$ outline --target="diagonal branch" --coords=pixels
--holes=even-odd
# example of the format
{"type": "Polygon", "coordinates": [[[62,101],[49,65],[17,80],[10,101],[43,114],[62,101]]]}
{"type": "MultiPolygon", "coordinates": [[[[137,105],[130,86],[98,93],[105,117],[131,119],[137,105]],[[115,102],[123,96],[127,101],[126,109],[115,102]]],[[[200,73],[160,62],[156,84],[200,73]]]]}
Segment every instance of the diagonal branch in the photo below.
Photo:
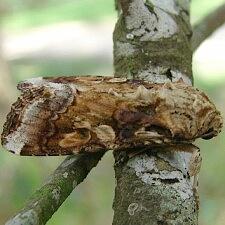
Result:
{"type": "Polygon", "coordinates": [[[200,46],[202,42],[206,39],[218,28],[225,23],[225,2],[223,5],[219,6],[219,7],[204,18],[197,24],[193,27],[192,47],[193,50],[195,50],[200,46]]]}
{"type": "Polygon", "coordinates": [[[45,224],[52,216],[66,199],[77,185],[81,183],[86,177],[93,167],[95,167],[104,154],[104,152],[100,152],[96,153],[71,156],[67,157],[48,179],[44,185],[34,193],[32,197],[28,201],[23,209],[16,215],[6,223],[6,225],[25,224],[37,225],[41,225],[45,224]]]}

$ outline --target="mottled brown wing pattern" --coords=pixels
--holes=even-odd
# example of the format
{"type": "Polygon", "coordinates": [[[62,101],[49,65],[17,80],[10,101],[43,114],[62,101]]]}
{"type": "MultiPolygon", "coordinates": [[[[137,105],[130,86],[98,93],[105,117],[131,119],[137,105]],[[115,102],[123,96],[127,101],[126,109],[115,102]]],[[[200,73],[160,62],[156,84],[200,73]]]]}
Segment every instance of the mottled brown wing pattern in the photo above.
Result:
{"type": "Polygon", "coordinates": [[[196,89],[181,82],[161,84],[155,84],[147,82],[108,77],[59,77],[55,78],[36,78],[25,81],[18,85],[18,89],[22,92],[16,103],[14,103],[5,123],[2,135],[2,145],[11,152],[22,155],[61,155],[74,154],[82,152],[94,152],[107,149],[118,150],[126,148],[144,147],[148,147],[160,145],[167,145],[191,143],[198,137],[206,138],[211,138],[220,132],[222,125],[222,119],[219,113],[213,104],[204,93],[196,89]]]}

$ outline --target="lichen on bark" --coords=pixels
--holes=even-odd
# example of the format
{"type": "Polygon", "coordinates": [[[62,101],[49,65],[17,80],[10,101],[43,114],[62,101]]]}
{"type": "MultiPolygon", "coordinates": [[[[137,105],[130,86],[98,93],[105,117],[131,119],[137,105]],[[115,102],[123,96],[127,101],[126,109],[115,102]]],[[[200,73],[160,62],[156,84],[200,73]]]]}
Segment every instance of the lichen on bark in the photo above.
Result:
{"type": "Polygon", "coordinates": [[[192,72],[191,68],[192,54],[190,42],[191,33],[189,20],[187,20],[189,13],[183,6],[174,1],[170,1],[167,5],[163,3],[152,1],[133,0],[127,3],[129,7],[128,15],[121,14],[118,20],[115,28],[113,37],[114,43],[114,60],[115,76],[124,76],[132,78],[149,80],[157,82],[160,79],[164,81],[177,79],[177,71],[192,79],[192,72]],[[176,11],[171,9],[174,4],[176,7],[176,11]],[[151,1],[151,5],[147,3],[151,1]],[[169,10],[165,10],[167,6],[169,10]],[[127,48],[128,44],[130,48],[127,48]]]}
{"type": "Polygon", "coordinates": [[[171,225],[178,224],[182,224],[186,225],[193,224],[197,224],[197,220],[196,205],[190,181],[184,177],[180,171],[176,170],[164,161],[151,155],[144,154],[127,161],[128,162],[117,163],[115,167],[116,176],[117,176],[116,196],[114,200],[114,209],[115,211],[113,224],[126,225],[124,224],[134,225],[143,224],[148,225],[171,224],[171,225]],[[165,172],[164,176],[159,174],[165,172]]]}

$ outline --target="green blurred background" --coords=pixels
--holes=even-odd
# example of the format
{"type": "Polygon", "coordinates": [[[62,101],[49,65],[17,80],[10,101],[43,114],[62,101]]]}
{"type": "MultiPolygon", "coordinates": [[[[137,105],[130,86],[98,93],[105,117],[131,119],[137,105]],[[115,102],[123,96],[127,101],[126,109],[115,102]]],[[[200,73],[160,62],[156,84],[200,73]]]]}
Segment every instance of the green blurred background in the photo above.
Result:
{"type": "MultiPolygon", "coordinates": [[[[113,73],[112,60],[112,32],[117,15],[114,9],[114,0],[66,0],[62,1],[50,0],[0,0],[0,17],[1,21],[0,34],[0,126],[4,122],[6,113],[18,94],[15,89],[17,82],[30,77],[41,76],[72,75],[88,74],[99,75],[109,75],[113,73]]],[[[108,152],[98,166],[93,170],[84,183],[77,188],[48,223],[48,225],[90,225],[110,225],[113,217],[112,205],[115,183],[114,178],[112,153],[108,152]]],[[[63,157],[21,157],[13,155],[5,151],[0,151],[0,224],[2,224],[19,209],[23,206],[26,200],[44,181],[63,159],[63,157]]],[[[203,164],[200,176],[200,198],[201,202],[200,213],[200,225],[225,225],[225,157],[224,140],[225,136],[224,131],[219,137],[209,141],[199,141],[203,158],[203,164]]],[[[194,55],[193,66],[195,81],[195,86],[203,90],[213,99],[220,110],[225,116],[225,25],[212,37],[204,43],[194,55]]],[[[193,24],[216,7],[222,4],[225,0],[192,0],[191,12],[193,24]]]]}

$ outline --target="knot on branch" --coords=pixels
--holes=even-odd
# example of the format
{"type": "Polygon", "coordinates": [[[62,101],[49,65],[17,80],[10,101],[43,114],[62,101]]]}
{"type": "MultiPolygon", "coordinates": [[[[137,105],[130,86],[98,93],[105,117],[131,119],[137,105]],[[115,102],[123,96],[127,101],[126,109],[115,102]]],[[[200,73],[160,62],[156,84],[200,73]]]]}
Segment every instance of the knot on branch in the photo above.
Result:
{"type": "Polygon", "coordinates": [[[14,103],[5,123],[2,138],[2,144],[10,151],[17,154],[26,155],[58,155],[73,154],[83,152],[94,152],[106,149],[116,150],[137,147],[144,147],[186,144],[192,143],[195,139],[200,137],[206,139],[212,138],[220,132],[222,125],[222,118],[214,105],[204,93],[193,87],[185,84],[181,81],[173,83],[156,84],[138,80],[129,80],[122,78],[102,77],[61,77],[57,78],[40,78],[28,80],[18,85],[18,89],[22,91],[21,97],[14,103]]]}

